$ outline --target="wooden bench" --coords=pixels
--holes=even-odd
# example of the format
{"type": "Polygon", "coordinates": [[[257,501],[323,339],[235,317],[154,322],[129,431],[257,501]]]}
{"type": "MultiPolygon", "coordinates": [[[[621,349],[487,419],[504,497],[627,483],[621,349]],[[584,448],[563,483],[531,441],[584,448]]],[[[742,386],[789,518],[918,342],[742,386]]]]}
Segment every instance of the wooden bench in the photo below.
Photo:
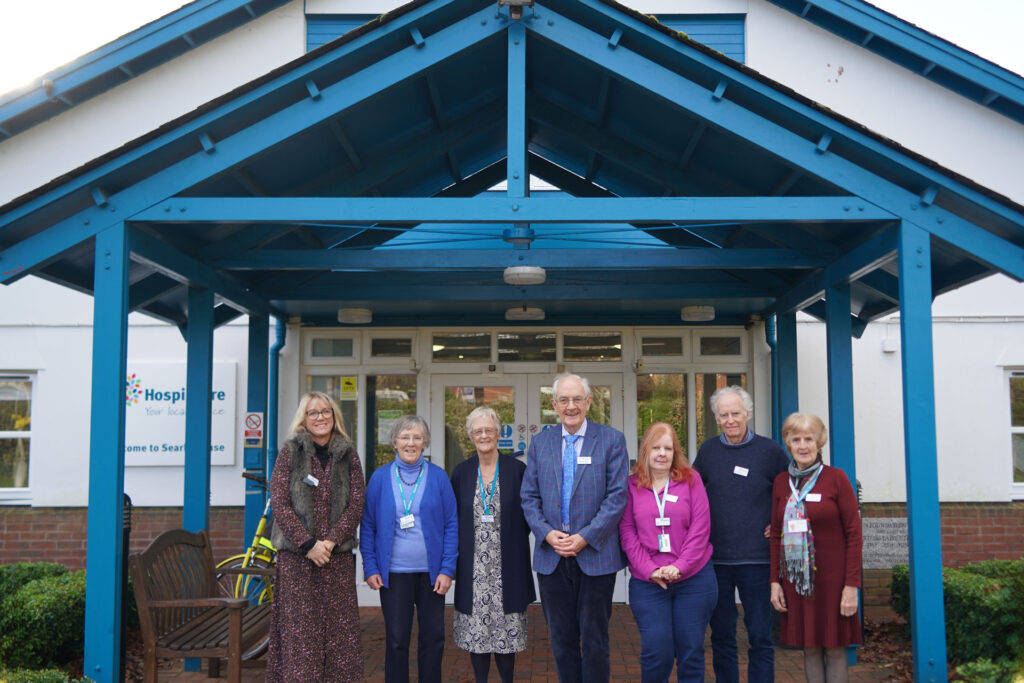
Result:
{"type": "Polygon", "coordinates": [[[208,676],[219,676],[220,658],[227,658],[227,678],[232,683],[239,683],[241,676],[242,654],[267,637],[270,621],[270,602],[253,606],[245,599],[226,597],[217,579],[217,573],[273,574],[275,569],[216,569],[207,532],[191,533],[180,529],[162,533],[145,550],[130,557],[130,570],[138,608],[144,645],[144,682],[157,682],[157,658],[209,658],[208,676]]]}

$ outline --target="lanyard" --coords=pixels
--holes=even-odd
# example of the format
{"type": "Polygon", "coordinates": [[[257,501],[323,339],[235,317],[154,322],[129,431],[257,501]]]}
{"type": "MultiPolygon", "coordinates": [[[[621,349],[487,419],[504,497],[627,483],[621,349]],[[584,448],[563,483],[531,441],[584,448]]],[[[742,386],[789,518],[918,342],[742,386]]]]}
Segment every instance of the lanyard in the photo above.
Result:
{"type": "Polygon", "coordinates": [[[401,478],[397,464],[395,463],[394,468],[399,484],[399,489],[405,514],[409,516],[415,498],[418,487],[422,479],[424,469],[423,464],[421,464],[418,476],[412,490],[410,499],[407,503],[405,496],[404,489],[405,485],[401,478]]]}
{"type": "Polygon", "coordinates": [[[498,473],[500,464],[500,457],[495,464],[495,470],[489,494],[485,498],[485,489],[482,477],[482,470],[478,464],[478,478],[481,500],[483,507],[484,515],[490,515],[490,503],[493,499],[494,494],[498,477],[498,473]]]}
{"type": "Polygon", "coordinates": [[[656,503],[658,507],[659,515],[659,519],[664,519],[665,515],[665,507],[667,500],[667,493],[671,479],[666,484],[662,492],[662,497],[659,499],[657,491],[652,488],[656,503]]]}
{"type": "Polygon", "coordinates": [[[812,476],[805,486],[800,490],[798,491],[793,482],[793,476],[789,477],[789,484],[794,500],[795,504],[799,505],[815,485],[818,477],[824,468],[823,463],[812,476]]]}

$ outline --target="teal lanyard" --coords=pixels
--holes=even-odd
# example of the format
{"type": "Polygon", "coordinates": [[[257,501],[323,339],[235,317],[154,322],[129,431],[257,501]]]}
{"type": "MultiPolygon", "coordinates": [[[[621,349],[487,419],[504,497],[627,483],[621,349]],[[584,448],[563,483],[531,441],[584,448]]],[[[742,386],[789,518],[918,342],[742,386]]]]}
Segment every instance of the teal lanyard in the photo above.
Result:
{"type": "Polygon", "coordinates": [[[803,488],[798,491],[794,483],[794,480],[792,476],[789,477],[789,483],[794,501],[795,505],[799,505],[813,488],[821,472],[824,468],[824,465],[822,464],[803,488]]]}
{"type": "Polygon", "coordinates": [[[406,501],[404,490],[405,485],[401,478],[397,464],[395,464],[394,468],[399,484],[399,489],[405,514],[407,516],[411,513],[411,509],[420,483],[423,475],[423,464],[421,464],[418,476],[412,490],[410,500],[406,501]]]}
{"type": "Polygon", "coordinates": [[[500,463],[500,459],[495,462],[495,470],[489,494],[485,498],[485,488],[482,477],[482,471],[478,463],[478,478],[480,493],[483,509],[485,515],[490,515],[490,503],[493,499],[497,481],[500,463]]]}

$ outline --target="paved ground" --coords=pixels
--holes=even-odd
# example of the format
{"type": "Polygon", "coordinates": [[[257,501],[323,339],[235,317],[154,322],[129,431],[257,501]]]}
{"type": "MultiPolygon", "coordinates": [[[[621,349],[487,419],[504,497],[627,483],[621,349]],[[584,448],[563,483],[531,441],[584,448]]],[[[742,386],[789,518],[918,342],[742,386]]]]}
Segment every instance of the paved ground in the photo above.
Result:
{"type": "MultiPolygon", "coordinates": [[[[613,680],[640,680],[640,638],[631,612],[626,605],[614,605],[611,632],[611,671],[613,680]]],[[[516,676],[517,680],[555,683],[557,679],[546,627],[539,605],[529,607],[529,626],[528,649],[517,656],[516,676]]],[[[367,681],[384,681],[384,632],[382,615],[378,608],[362,608],[360,612],[365,676],[367,681]]],[[[443,666],[445,682],[473,682],[469,656],[450,643],[452,610],[449,606],[447,614],[449,641],[445,651],[443,666]]],[[[798,651],[776,648],[776,682],[781,683],[799,683],[803,681],[802,654],[798,651]]],[[[207,681],[206,673],[183,673],[180,661],[164,663],[169,667],[161,670],[160,680],[182,683],[207,681]]],[[[888,674],[875,666],[862,664],[852,668],[850,680],[854,683],[887,680],[888,674]]],[[[244,683],[257,683],[264,681],[263,670],[245,670],[243,678],[244,683]]],[[[741,627],[741,680],[745,680],[745,636],[741,627]]],[[[706,662],[708,681],[714,681],[708,643],[706,662]]],[[[415,677],[415,627],[411,658],[412,672],[415,677]]],[[[499,681],[496,670],[492,668],[490,681],[499,681]]]]}

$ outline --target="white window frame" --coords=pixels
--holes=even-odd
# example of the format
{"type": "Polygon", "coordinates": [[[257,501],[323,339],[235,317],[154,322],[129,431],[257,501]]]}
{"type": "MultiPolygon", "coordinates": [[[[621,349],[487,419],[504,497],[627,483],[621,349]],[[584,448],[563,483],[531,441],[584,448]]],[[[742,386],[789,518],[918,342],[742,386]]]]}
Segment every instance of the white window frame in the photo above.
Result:
{"type": "Polygon", "coordinates": [[[1007,450],[1010,460],[1010,497],[1015,500],[1024,500],[1024,482],[1013,482],[1013,435],[1018,434],[1024,435],[1024,426],[1013,426],[1012,421],[1010,383],[1011,378],[1024,378],[1024,368],[1006,368],[1004,375],[1004,391],[1005,419],[1008,426],[1007,450]]]}
{"type": "Polygon", "coordinates": [[[657,364],[670,363],[677,366],[681,363],[689,363],[693,361],[694,347],[693,337],[691,330],[676,328],[637,328],[634,335],[635,354],[638,360],[643,359],[645,364],[657,364]],[[682,351],[681,355],[643,355],[643,337],[677,337],[681,339],[682,351]]]}
{"type": "Polygon", "coordinates": [[[750,334],[742,327],[725,327],[717,328],[702,329],[693,333],[692,346],[694,362],[703,363],[716,363],[724,365],[734,361],[749,361],[749,353],[750,347],[749,342],[750,334]],[[718,355],[703,355],[700,351],[701,340],[705,337],[732,337],[732,335],[740,339],[740,354],[718,355]]]}
{"type": "Polygon", "coordinates": [[[361,335],[359,331],[347,330],[334,330],[327,329],[320,331],[310,331],[303,335],[303,363],[310,366],[329,365],[357,365],[361,363],[361,335]],[[320,356],[314,357],[312,351],[313,341],[322,339],[350,339],[353,344],[352,356],[320,356]]]}
{"type": "Polygon", "coordinates": [[[364,332],[365,338],[365,344],[363,344],[363,363],[384,366],[396,366],[408,369],[415,369],[415,365],[410,366],[410,361],[417,358],[418,341],[417,330],[367,330],[364,332]],[[379,339],[411,339],[410,352],[408,356],[380,357],[372,355],[372,347],[373,341],[379,339]]]}
{"type": "MultiPolygon", "coordinates": [[[[28,463],[28,486],[15,488],[0,488],[0,505],[8,505],[29,504],[31,500],[32,458],[32,431],[30,422],[30,429],[26,431],[0,431],[0,439],[8,438],[23,439],[27,441],[29,446],[28,463]]],[[[29,394],[30,416],[36,387],[36,379],[34,374],[19,372],[1,372],[0,378],[22,380],[29,382],[29,394]]]]}

